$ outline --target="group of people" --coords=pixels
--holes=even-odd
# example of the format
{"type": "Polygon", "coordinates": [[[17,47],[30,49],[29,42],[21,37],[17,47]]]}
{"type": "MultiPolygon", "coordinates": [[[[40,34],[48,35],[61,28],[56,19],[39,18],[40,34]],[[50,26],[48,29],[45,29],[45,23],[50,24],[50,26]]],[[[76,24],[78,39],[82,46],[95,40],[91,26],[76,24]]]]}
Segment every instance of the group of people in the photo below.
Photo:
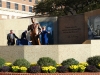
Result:
{"type": "MultiPolygon", "coordinates": [[[[27,30],[26,30],[21,34],[21,38],[19,39],[15,34],[14,32],[13,34],[13,29],[12,31],[11,29],[9,34],[7,34],[7,41],[8,39],[7,44],[10,45],[15,45],[15,37],[18,41],[19,40],[24,42],[26,39],[28,45],[28,41],[26,35],[27,37],[27,33],[29,30],[30,34],[30,40],[32,45],[42,45],[40,44],[45,45],[49,44],[48,43],[48,34],[49,34],[51,33],[46,30],[46,26],[41,27],[39,23],[35,23],[33,20],[33,18],[31,18],[31,20],[32,24],[28,26],[27,30]]],[[[25,43],[25,45],[26,45],[26,44],[25,43]]]]}

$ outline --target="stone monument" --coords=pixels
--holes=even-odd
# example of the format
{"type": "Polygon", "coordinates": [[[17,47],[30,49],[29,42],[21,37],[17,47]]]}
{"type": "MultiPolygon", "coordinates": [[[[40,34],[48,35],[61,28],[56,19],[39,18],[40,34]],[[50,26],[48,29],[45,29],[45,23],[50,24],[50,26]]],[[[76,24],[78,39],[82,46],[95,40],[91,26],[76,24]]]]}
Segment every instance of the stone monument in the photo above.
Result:
{"type": "Polygon", "coordinates": [[[88,27],[88,31],[85,32],[88,32],[88,36],[86,35],[88,38],[89,39],[100,39],[100,9],[96,9],[98,10],[95,10],[88,12],[85,13],[85,23],[88,27]],[[91,35],[89,30],[90,28],[92,33],[91,35]],[[92,28],[93,29],[91,29],[91,28],[92,28]],[[91,38],[91,36],[92,36],[92,37],[91,38]]]}
{"type": "Polygon", "coordinates": [[[84,22],[84,15],[83,14],[81,15],[75,15],[69,16],[59,17],[58,20],[58,44],[81,44],[86,40],[85,37],[85,30],[86,30],[84,22]]]}

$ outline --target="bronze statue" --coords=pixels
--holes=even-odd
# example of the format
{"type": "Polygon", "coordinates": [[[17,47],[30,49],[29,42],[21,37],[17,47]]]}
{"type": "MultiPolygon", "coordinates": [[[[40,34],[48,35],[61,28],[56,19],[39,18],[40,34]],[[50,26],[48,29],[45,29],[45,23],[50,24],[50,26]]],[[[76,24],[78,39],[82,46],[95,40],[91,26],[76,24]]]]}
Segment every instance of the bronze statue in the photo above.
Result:
{"type": "Polygon", "coordinates": [[[40,45],[40,43],[41,45],[39,36],[40,34],[42,29],[41,28],[40,24],[39,23],[35,23],[33,20],[33,18],[31,18],[31,20],[32,24],[28,26],[28,31],[30,31],[30,37],[32,41],[32,45],[40,45]]]}

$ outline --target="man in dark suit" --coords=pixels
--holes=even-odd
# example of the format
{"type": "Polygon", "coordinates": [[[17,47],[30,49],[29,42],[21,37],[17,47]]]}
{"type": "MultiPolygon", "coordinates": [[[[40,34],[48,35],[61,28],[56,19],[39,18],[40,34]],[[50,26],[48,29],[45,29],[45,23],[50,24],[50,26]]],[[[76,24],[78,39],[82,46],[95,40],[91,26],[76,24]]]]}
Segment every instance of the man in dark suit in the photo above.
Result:
{"type": "Polygon", "coordinates": [[[7,34],[7,42],[8,46],[11,45],[15,45],[15,38],[18,39],[18,37],[13,33],[13,29],[12,31],[11,29],[9,34],[7,34]]]}
{"type": "Polygon", "coordinates": [[[21,40],[20,40],[22,45],[28,45],[28,41],[26,37],[27,33],[27,30],[23,31],[25,32],[22,32],[21,36],[21,40]]]}
{"type": "Polygon", "coordinates": [[[21,39],[26,39],[27,30],[25,30],[21,35],[21,39]]]}

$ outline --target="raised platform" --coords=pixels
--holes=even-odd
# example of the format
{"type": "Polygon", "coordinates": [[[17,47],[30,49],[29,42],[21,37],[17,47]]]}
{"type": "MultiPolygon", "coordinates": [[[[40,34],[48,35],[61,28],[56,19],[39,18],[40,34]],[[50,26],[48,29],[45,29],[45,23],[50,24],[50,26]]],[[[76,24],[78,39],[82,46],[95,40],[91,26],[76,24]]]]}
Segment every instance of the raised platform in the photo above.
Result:
{"type": "Polygon", "coordinates": [[[91,40],[91,44],[74,44],[58,45],[42,45],[26,46],[0,46],[0,57],[4,58],[7,62],[12,62],[16,60],[16,59],[23,58],[27,59],[30,63],[37,62],[37,60],[41,57],[50,57],[54,59],[54,61],[55,59],[57,63],[61,63],[62,61],[67,59],[70,58],[74,58],[80,62],[85,62],[88,57],[96,55],[100,55],[100,40],[91,40]]]}
{"type": "Polygon", "coordinates": [[[94,36],[94,39],[100,39],[100,36],[94,36]]]}

